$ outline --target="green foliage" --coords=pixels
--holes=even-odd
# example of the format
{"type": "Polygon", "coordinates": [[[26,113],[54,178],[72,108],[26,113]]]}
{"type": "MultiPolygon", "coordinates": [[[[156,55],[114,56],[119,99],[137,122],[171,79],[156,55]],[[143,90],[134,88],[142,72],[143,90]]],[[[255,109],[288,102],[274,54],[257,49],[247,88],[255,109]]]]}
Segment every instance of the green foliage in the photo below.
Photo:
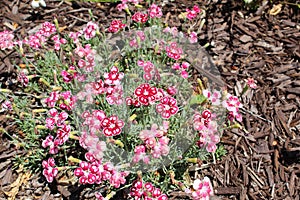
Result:
{"type": "Polygon", "coordinates": [[[215,156],[217,160],[219,160],[224,156],[227,154],[227,150],[225,149],[223,145],[219,144],[221,145],[218,145],[218,147],[215,153],[215,156]]]}

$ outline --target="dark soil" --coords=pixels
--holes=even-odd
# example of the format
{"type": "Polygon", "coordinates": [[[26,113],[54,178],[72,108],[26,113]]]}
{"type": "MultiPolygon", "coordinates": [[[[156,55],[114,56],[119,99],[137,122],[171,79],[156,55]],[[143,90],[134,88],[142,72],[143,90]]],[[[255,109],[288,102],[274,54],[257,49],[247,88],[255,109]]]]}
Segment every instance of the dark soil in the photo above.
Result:
{"type": "MultiPolygon", "coordinates": [[[[275,1],[260,3],[257,8],[251,9],[244,6],[242,1],[220,0],[207,0],[197,2],[199,6],[206,8],[206,20],[200,40],[201,44],[211,43],[208,52],[221,73],[223,81],[227,83],[231,92],[238,96],[242,91],[245,79],[252,77],[258,81],[258,88],[247,93],[243,98],[243,124],[245,131],[237,130],[227,131],[221,141],[228,153],[214,164],[202,168],[198,173],[209,176],[213,182],[216,196],[222,199],[282,199],[299,200],[300,194],[300,69],[299,61],[300,57],[300,19],[299,8],[295,5],[284,3],[281,10],[276,16],[269,13],[273,6],[279,3],[275,1]]],[[[112,19],[127,17],[115,9],[116,4],[69,2],[54,0],[48,0],[46,8],[33,11],[30,6],[31,0],[1,0],[0,5],[0,23],[3,29],[11,29],[14,24],[18,25],[15,31],[20,38],[24,36],[37,26],[45,21],[52,21],[56,16],[61,27],[66,26],[66,30],[78,29],[91,19],[87,9],[91,9],[103,31],[112,19]]],[[[47,184],[38,173],[20,187],[16,199],[90,199],[89,194],[93,189],[75,185],[57,184],[47,184]]],[[[12,158],[24,153],[10,143],[8,138],[2,132],[0,140],[0,199],[8,199],[4,192],[11,191],[12,185],[20,176],[21,172],[12,171],[12,158]]],[[[12,63],[17,59],[17,53],[13,51],[0,51],[0,80],[3,88],[13,89],[13,80],[15,80],[15,70],[12,63]]],[[[179,14],[187,8],[192,6],[196,1],[179,0],[175,2],[169,1],[163,8],[165,16],[167,16],[169,26],[181,27],[183,22],[178,19],[179,14]]],[[[16,134],[16,128],[4,115],[0,115],[1,127],[11,134],[16,134]]],[[[180,192],[174,192],[170,199],[184,199],[188,197],[180,192]]],[[[300,3],[298,0],[292,3],[300,3]]]]}

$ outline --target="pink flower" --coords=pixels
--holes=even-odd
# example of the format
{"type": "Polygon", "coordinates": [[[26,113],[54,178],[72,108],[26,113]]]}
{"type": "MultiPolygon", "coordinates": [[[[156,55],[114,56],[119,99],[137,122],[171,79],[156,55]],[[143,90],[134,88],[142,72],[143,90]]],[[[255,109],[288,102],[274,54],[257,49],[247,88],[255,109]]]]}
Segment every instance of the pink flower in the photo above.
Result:
{"type": "Polygon", "coordinates": [[[4,32],[0,32],[0,49],[3,50],[8,49],[12,49],[14,46],[14,41],[13,43],[14,36],[11,31],[2,31],[4,32]]]}
{"type": "Polygon", "coordinates": [[[205,176],[203,180],[197,179],[194,181],[193,186],[194,191],[192,192],[192,196],[194,200],[209,200],[211,195],[212,197],[213,195],[213,189],[209,178],[205,176]]]}
{"type": "Polygon", "coordinates": [[[161,190],[159,188],[155,188],[152,183],[148,182],[144,183],[143,182],[142,180],[137,180],[132,183],[132,187],[130,189],[130,197],[131,197],[137,200],[145,199],[146,200],[167,200],[168,198],[166,194],[162,194],[161,190]]]}
{"type": "Polygon", "coordinates": [[[189,39],[190,43],[197,43],[198,39],[197,37],[197,33],[195,32],[191,32],[189,35],[189,39]]]}
{"type": "Polygon", "coordinates": [[[142,84],[135,89],[134,93],[137,97],[139,101],[141,104],[146,106],[155,101],[156,100],[155,96],[157,93],[157,88],[153,87],[152,87],[147,83],[143,83],[145,84],[142,84]]]}
{"type": "Polygon", "coordinates": [[[257,87],[256,81],[252,78],[248,78],[247,80],[247,84],[250,88],[254,89],[258,88],[257,87]]]}
{"type": "Polygon", "coordinates": [[[76,44],[79,43],[79,38],[82,34],[82,31],[78,31],[80,32],[70,32],[69,35],[70,38],[74,40],[72,41],[76,44]]]}
{"type": "Polygon", "coordinates": [[[242,121],[242,117],[239,112],[239,108],[242,108],[243,106],[240,102],[238,98],[238,97],[228,94],[226,97],[226,98],[222,103],[223,107],[226,108],[229,112],[229,116],[231,116],[233,117],[229,119],[235,118],[239,121],[242,121]]]}
{"type": "Polygon", "coordinates": [[[188,72],[184,70],[182,70],[181,73],[182,78],[187,79],[188,77],[188,72]]]}
{"type": "Polygon", "coordinates": [[[203,90],[203,92],[202,90],[203,94],[207,99],[211,101],[212,105],[220,105],[221,95],[222,94],[218,91],[214,90],[213,93],[213,94],[208,90],[203,90]]]}
{"type": "Polygon", "coordinates": [[[43,41],[45,40],[44,36],[40,35],[42,36],[35,35],[31,35],[30,37],[29,35],[29,40],[28,42],[29,46],[35,49],[39,49],[42,45],[43,41]]]}
{"type": "Polygon", "coordinates": [[[113,20],[111,23],[109,28],[108,29],[109,32],[115,33],[119,31],[119,30],[124,28],[126,25],[127,24],[124,24],[120,21],[122,20],[113,20]]]}
{"type": "Polygon", "coordinates": [[[135,163],[136,163],[140,161],[141,160],[146,164],[148,164],[150,160],[149,158],[150,157],[146,155],[146,147],[143,145],[140,145],[136,146],[134,150],[134,155],[132,160],[134,164],[135,163]]]}
{"type": "Polygon", "coordinates": [[[44,100],[45,103],[50,107],[54,107],[59,98],[60,98],[59,93],[58,91],[54,91],[50,93],[49,97],[44,100]]]}
{"type": "Polygon", "coordinates": [[[13,110],[12,106],[11,101],[7,100],[5,101],[0,105],[2,105],[2,109],[11,111],[12,110],[13,110]]]}
{"type": "Polygon", "coordinates": [[[163,97],[160,102],[156,107],[156,111],[161,114],[162,118],[167,119],[168,119],[173,115],[174,115],[178,112],[178,108],[177,103],[175,98],[168,96],[164,97],[163,97]]]}
{"type": "Polygon", "coordinates": [[[128,5],[125,3],[121,3],[117,5],[117,9],[120,11],[128,9],[128,5]]]}
{"type": "Polygon", "coordinates": [[[92,83],[92,84],[94,91],[93,93],[96,94],[102,94],[106,93],[107,89],[104,85],[104,82],[100,79],[97,81],[92,83]]]}
{"type": "Polygon", "coordinates": [[[47,37],[48,37],[55,33],[56,32],[56,28],[55,25],[49,22],[44,22],[42,25],[42,27],[39,31],[41,34],[47,37]]]}
{"type": "Polygon", "coordinates": [[[187,17],[190,21],[191,20],[197,16],[197,13],[198,15],[201,11],[197,5],[195,5],[192,10],[188,9],[186,9],[187,13],[187,17]]]}
{"type": "Polygon", "coordinates": [[[29,79],[28,78],[24,72],[20,72],[18,76],[18,80],[20,83],[26,87],[27,87],[28,83],[29,83],[29,79]]]}
{"type": "Polygon", "coordinates": [[[167,27],[162,31],[165,33],[171,33],[173,37],[176,37],[178,35],[178,31],[177,27],[175,27],[169,28],[171,27],[167,27]]]}
{"type": "Polygon", "coordinates": [[[176,94],[177,94],[178,91],[176,87],[175,86],[171,86],[166,89],[168,90],[166,90],[169,95],[174,96],[176,94]]]}
{"type": "Polygon", "coordinates": [[[51,156],[48,160],[44,160],[42,163],[43,169],[44,167],[43,172],[43,174],[46,178],[48,182],[53,182],[55,176],[57,176],[58,172],[58,168],[53,167],[55,166],[55,161],[51,156]]]}
{"type": "Polygon", "coordinates": [[[49,113],[51,117],[46,119],[46,127],[51,130],[55,129],[54,128],[55,123],[58,127],[62,127],[64,123],[64,121],[68,118],[68,114],[65,112],[58,113],[58,111],[54,108],[53,108],[49,110],[49,113]]]}
{"type": "Polygon", "coordinates": [[[121,85],[119,85],[112,87],[108,87],[107,90],[106,96],[106,100],[108,103],[108,104],[112,105],[116,104],[114,105],[119,105],[123,103],[123,89],[121,85]]]}
{"type": "Polygon", "coordinates": [[[104,82],[109,85],[120,85],[121,81],[121,80],[124,76],[124,73],[119,73],[119,69],[115,66],[113,66],[110,71],[109,73],[105,73],[104,76],[105,80],[104,82]]]}
{"type": "Polygon", "coordinates": [[[77,73],[74,66],[70,66],[68,70],[69,71],[63,70],[61,72],[61,76],[63,77],[63,81],[67,83],[71,82],[75,77],[76,77],[77,73]]]}
{"type": "Polygon", "coordinates": [[[59,145],[61,145],[66,142],[69,138],[70,133],[71,129],[71,126],[69,125],[63,124],[62,127],[59,128],[56,133],[57,135],[56,140],[57,140],[59,145]]]}
{"type": "Polygon", "coordinates": [[[169,45],[171,46],[166,46],[166,50],[168,57],[173,58],[171,59],[177,60],[181,58],[181,54],[183,53],[182,49],[178,47],[176,42],[173,42],[169,45]]]}
{"type": "Polygon", "coordinates": [[[109,181],[111,185],[117,188],[121,186],[120,185],[125,183],[126,179],[124,178],[130,173],[126,172],[119,172],[111,163],[107,163],[103,164],[101,160],[97,160],[94,156],[94,155],[90,153],[85,153],[85,157],[87,161],[81,161],[79,165],[79,167],[74,170],[74,175],[78,177],[79,177],[79,182],[82,184],[99,184],[103,182],[104,181],[109,181]]]}
{"type": "Polygon", "coordinates": [[[132,105],[136,107],[140,107],[141,105],[141,103],[137,100],[139,99],[128,97],[126,97],[125,101],[127,106],[132,106],[132,105]]]}
{"type": "Polygon", "coordinates": [[[67,40],[63,38],[59,38],[59,35],[56,35],[51,38],[54,42],[55,43],[54,48],[56,51],[60,50],[60,48],[62,44],[66,44],[67,42],[67,40]]]}
{"type": "Polygon", "coordinates": [[[137,12],[132,16],[132,20],[138,23],[145,23],[148,19],[148,15],[144,13],[138,12],[137,12]]]}
{"type": "Polygon", "coordinates": [[[124,123],[121,119],[120,121],[116,115],[114,115],[110,117],[106,117],[101,123],[101,124],[103,128],[103,134],[106,136],[115,136],[120,134],[124,125],[124,123]]]}
{"type": "Polygon", "coordinates": [[[149,14],[151,18],[158,18],[162,17],[163,14],[161,8],[155,4],[152,4],[148,10],[149,14]]]}
{"type": "Polygon", "coordinates": [[[97,24],[93,22],[88,22],[86,27],[85,27],[83,31],[85,39],[88,40],[89,40],[94,37],[95,37],[96,33],[96,32],[98,29],[99,28],[97,24]]]}
{"type": "Polygon", "coordinates": [[[49,153],[52,154],[57,154],[58,152],[58,148],[59,144],[57,143],[60,143],[56,140],[53,139],[55,138],[51,135],[48,135],[44,141],[43,139],[42,146],[44,148],[50,147],[49,149],[49,153]]]}

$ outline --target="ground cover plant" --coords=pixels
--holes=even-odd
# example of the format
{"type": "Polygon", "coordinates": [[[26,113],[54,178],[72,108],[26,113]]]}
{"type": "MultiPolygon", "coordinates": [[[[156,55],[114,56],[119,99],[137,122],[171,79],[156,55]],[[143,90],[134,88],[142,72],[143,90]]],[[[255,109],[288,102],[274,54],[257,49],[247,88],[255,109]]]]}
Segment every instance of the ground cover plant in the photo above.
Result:
{"type": "MultiPolygon", "coordinates": [[[[11,136],[22,147],[35,152],[24,158],[18,158],[19,163],[34,170],[43,170],[43,174],[48,182],[53,182],[59,171],[72,171],[81,184],[106,185],[108,189],[102,194],[96,191],[96,198],[103,199],[102,195],[107,195],[108,200],[119,188],[130,187],[129,198],[142,199],[167,199],[168,192],[178,189],[191,194],[194,199],[208,199],[212,194],[212,186],[208,177],[201,177],[190,182],[186,170],[188,163],[214,158],[223,129],[238,127],[242,118],[238,111],[242,106],[238,98],[227,93],[224,89],[211,84],[205,88],[200,80],[192,80],[189,75],[189,68],[197,61],[187,51],[197,49],[197,33],[192,29],[179,31],[174,27],[168,27],[159,22],[161,15],[160,7],[151,3],[148,10],[135,5],[133,10],[127,9],[128,4],[118,4],[118,9],[133,13],[129,22],[113,20],[106,33],[100,32],[98,24],[92,21],[87,24],[83,30],[65,34],[56,21],[44,23],[38,31],[24,40],[16,40],[10,32],[1,32],[1,50],[16,48],[24,60],[24,65],[20,65],[18,80],[24,89],[24,98],[14,98],[10,90],[3,90],[3,109],[16,111],[17,115],[12,117],[26,135],[21,139],[11,136]],[[35,103],[35,110],[27,106],[31,103],[35,103]]],[[[186,12],[186,20],[196,20],[203,13],[199,7],[195,6],[186,12]]],[[[250,78],[245,91],[249,87],[255,88],[254,80],[250,78]]]]}

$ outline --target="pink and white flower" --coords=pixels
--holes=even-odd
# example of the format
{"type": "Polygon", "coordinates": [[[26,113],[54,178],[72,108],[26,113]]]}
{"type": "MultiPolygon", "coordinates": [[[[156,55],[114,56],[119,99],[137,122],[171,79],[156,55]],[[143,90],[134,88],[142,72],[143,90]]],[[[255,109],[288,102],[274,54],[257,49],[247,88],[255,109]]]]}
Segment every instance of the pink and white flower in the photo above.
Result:
{"type": "Polygon", "coordinates": [[[14,41],[13,43],[14,36],[12,32],[10,31],[2,31],[4,32],[0,32],[0,49],[3,50],[8,49],[12,49],[14,46],[14,41]]]}
{"type": "Polygon", "coordinates": [[[124,123],[123,121],[118,119],[118,116],[114,115],[110,116],[112,117],[107,117],[102,120],[101,125],[103,128],[103,133],[104,135],[109,137],[110,136],[115,136],[120,134],[124,125],[124,123]]]}
{"type": "Polygon", "coordinates": [[[164,97],[163,97],[160,102],[156,107],[156,111],[161,114],[162,118],[167,119],[168,119],[173,115],[175,115],[178,111],[179,110],[178,108],[176,99],[172,97],[168,96],[164,97]]]}
{"type": "Polygon", "coordinates": [[[145,84],[142,84],[135,89],[134,93],[138,99],[138,100],[141,104],[146,106],[154,102],[156,99],[155,95],[157,94],[157,89],[156,87],[152,87],[147,83],[143,83],[145,84]]]}
{"type": "Polygon", "coordinates": [[[172,59],[176,60],[180,59],[183,52],[181,48],[177,46],[177,43],[176,42],[173,42],[169,45],[171,46],[166,46],[166,50],[168,57],[172,58],[172,59]]]}
{"type": "Polygon", "coordinates": [[[120,85],[122,78],[123,80],[124,74],[125,73],[120,73],[118,68],[115,66],[113,66],[110,71],[109,73],[105,73],[104,76],[105,80],[104,81],[105,84],[112,85],[120,85]]]}
{"type": "Polygon", "coordinates": [[[123,24],[121,20],[113,20],[111,23],[109,28],[108,29],[109,32],[115,33],[122,29],[127,25],[125,24],[123,24]]]}
{"type": "Polygon", "coordinates": [[[88,22],[86,26],[83,30],[84,36],[86,40],[90,40],[92,38],[96,36],[96,32],[99,28],[97,24],[93,22],[88,22]]]}
{"type": "Polygon", "coordinates": [[[46,178],[48,182],[53,182],[55,176],[56,177],[58,173],[58,168],[54,167],[55,165],[55,161],[51,156],[48,160],[44,160],[42,163],[43,169],[44,167],[43,172],[43,174],[46,178]]]}
{"type": "Polygon", "coordinates": [[[144,13],[140,12],[137,12],[132,16],[132,20],[138,23],[145,23],[148,19],[148,15],[144,13]]]}
{"type": "Polygon", "coordinates": [[[150,17],[151,18],[161,18],[163,14],[161,8],[155,4],[152,4],[148,10],[150,17]]]}
{"type": "Polygon", "coordinates": [[[187,9],[186,8],[187,14],[187,18],[190,20],[194,19],[201,11],[199,7],[196,5],[191,9],[193,10],[187,9]]]}
{"type": "Polygon", "coordinates": [[[209,178],[205,176],[203,180],[197,179],[194,181],[193,186],[194,191],[192,192],[192,196],[194,200],[209,200],[212,195],[213,197],[213,188],[209,178]]]}

